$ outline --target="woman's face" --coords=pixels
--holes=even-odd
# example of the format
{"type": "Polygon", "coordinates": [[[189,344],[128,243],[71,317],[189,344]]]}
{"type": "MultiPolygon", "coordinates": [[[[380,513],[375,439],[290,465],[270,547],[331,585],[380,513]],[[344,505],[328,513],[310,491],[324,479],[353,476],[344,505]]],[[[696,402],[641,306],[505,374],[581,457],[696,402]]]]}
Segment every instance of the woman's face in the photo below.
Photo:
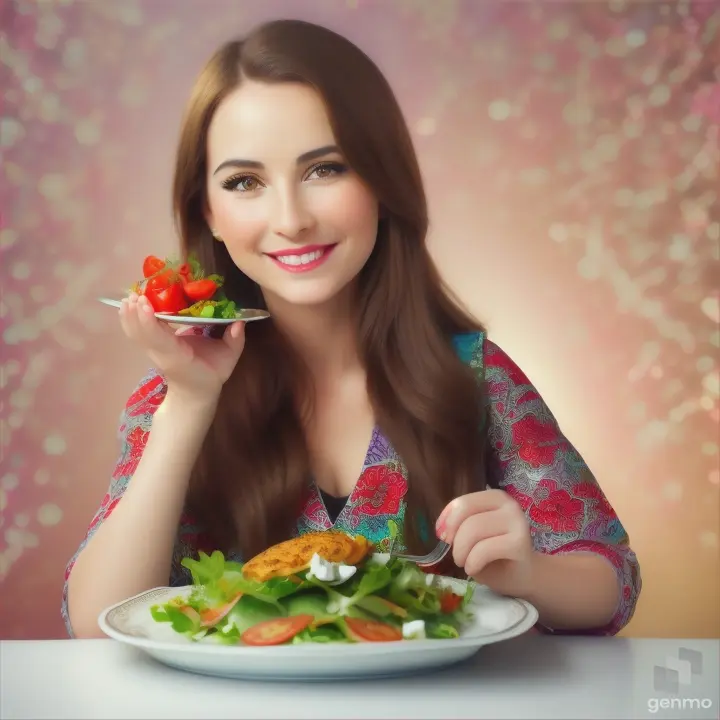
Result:
{"type": "Polygon", "coordinates": [[[378,204],[371,191],[348,166],[338,148],[323,103],[315,90],[300,84],[268,84],[246,81],[220,104],[211,123],[208,136],[208,224],[224,243],[237,268],[261,286],[269,302],[274,298],[293,304],[312,305],[330,301],[357,276],[375,246],[378,222],[378,204]]]}

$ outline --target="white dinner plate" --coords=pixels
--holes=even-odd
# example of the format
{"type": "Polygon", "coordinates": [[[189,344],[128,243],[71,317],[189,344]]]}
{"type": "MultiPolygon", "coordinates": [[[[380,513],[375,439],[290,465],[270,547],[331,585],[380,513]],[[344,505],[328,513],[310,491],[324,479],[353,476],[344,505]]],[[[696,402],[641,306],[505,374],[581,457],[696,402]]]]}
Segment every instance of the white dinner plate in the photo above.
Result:
{"type": "MultiPolygon", "coordinates": [[[[165,665],[198,674],[250,680],[277,681],[305,681],[354,680],[405,675],[436,670],[468,659],[484,646],[513,638],[530,630],[537,622],[538,614],[535,608],[526,601],[496,595],[484,586],[477,586],[470,606],[475,618],[458,639],[426,640],[404,640],[396,642],[280,645],[271,647],[229,646],[206,640],[194,641],[173,631],[169,624],[155,622],[149,613],[152,605],[166,602],[175,597],[190,594],[190,585],[179,588],[155,588],[106,609],[99,617],[100,628],[111,638],[140,649],[165,665]]],[[[438,578],[461,594],[466,582],[447,578],[438,578]]]]}
{"type": "MultiPolygon", "coordinates": [[[[223,325],[228,325],[238,321],[252,322],[250,321],[261,320],[271,316],[267,311],[258,309],[242,309],[237,311],[235,319],[196,317],[165,313],[154,313],[158,319],[172,324],[198,326],[223,325]]],[[[104,304],[116,308],[120,308],[122,301],[115,299],[102,297],[98,300],[104,304]]]]}

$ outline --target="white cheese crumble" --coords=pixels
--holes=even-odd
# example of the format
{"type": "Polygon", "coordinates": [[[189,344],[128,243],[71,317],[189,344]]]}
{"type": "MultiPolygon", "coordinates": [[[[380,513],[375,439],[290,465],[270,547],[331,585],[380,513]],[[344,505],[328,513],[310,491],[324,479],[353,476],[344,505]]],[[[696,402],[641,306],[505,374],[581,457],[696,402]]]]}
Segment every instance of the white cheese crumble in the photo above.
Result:
{"type": "Polygon", "coordinates": [[[316,553],[311,559],[310,568],[307,574],[307,579],[315,578],[319,581],[333,585],[343,583],[353,576],[357,570],[356,566],[347,565],[343,563],[336,563],[328,561],[323,558],[316,553]]]}
{"type": "Polygon", "coordinates": [[[424,620],[417,620],[405,623],[404,623],[402,628],[403,638],[406,639],[426,639],[425,624],[424,620]]]}

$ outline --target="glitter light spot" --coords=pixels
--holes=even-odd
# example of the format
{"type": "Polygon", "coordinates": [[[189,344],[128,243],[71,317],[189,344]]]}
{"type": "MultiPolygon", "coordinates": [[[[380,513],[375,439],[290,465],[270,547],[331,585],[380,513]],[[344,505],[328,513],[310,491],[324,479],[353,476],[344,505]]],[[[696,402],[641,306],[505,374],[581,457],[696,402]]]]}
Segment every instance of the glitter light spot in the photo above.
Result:
{"type": "Polygon", "coordinates": [[[34,474],[33,479],[36,484],[42,486],[47,485],[50,481],[51,478],[50,473],[46,468],[39,468],[34,474]]]}
{"type": "Polygon", "coordinates": [[[21,513],[16,515],[14,519],[14,523],[17,527],[24,528],[29,524],[29,518],[27,514],[21,513]]]}
{"type": "Polygon", "coordinates": [[[8,502],[7,498],[7,494],[4,488],[0,487],[0,512],[2,512],[6,509],[8,502]]]}
{"type": "Polygon", "coordinates": [[[702,384],[706,392],[711,396],[720,397],[720,373],[716,371],[716,372],[709,373],[703,377],[702,384]]]}
{"type": "Polygon", "coordinates": [[[718,549],[718,533],[711,531],[706,531],[701,533],[699,539],[701,545],[705,548],[714,550],[718,549]]]}
{"type": "Polygon", "coordinates": [[[698,371],[702,373],[706,373],[712,370],[715,366],[715,362],[713,358],[709,356],[702,356],[697,359],[696,363],[696,367],[698,371]]]}
{"type": "Polygon", "coordinates": [[[73,70],[81,67],[85,61],[87,48],[85,41],[77,38],[72,38],[67,40],[64,49],[62,59],[63,64],[68,70],[73,70]]]}
{"type": "Polygon", "coordinates": [[[31,273],[31,269],[29,263],[21,261],[14,264],[11,269],[11,274],[14,279],[21,280],[25,280],[29,277],[31,273]]]}
{"type": "Polygon", "coordinates": [[[16,244],[18,239],[18,235],[16,231],[10,228],[6,228],[0,231],[0,250],[4,250],[9,248],[16,244]]]}
{"type": "Polygon", "coordinates": [[[430,136],[436,133],[437,128],[437,124],[435,119],[431,117],[426,117],[419,120],[416,125],[416,133],[420,136],[430,136]]]}
{"type": "Polygon", "coordinates": [[[96,119],[85,119],[80,121],[79,121],[75,127],[75,135],[76,139],[80,145],[94,145],[98,143],[101,136],[100,126],[96,119]]]}
{"type": "Polygon", "coordinates": [[[626,34],[625,39],[628,46],[632,48],[637,48],[643,46],[646,42],[647,39],[645,31],[641,29],[634,29],[626,34]]]}
{"type": "Polygon", "coordinates": [[[711,441],[707,441],[702,444],[701,449],[703,454],[707,456],[712,457],[717,455],[719,450],[717,443],[711,441]]]}
{"type": "Polygon", "coordinates": [[[44,302],[47,298],[48,294],[46,288],[37,284],[36,286],[31,287],[30,292],[30,296],[35,302],[40,303],[44,302]]]}
{"type": "Polygon", "coordinates": [[[665,484],[662,489],[662,494],[665,499],[672,502],[679,502],[683,496],[683,485],[674,481],[665,484]]]}
{"type": "Polygon", "coordinates": [[[46,174],[39,180],[38,188],[41,194],[48,199],[59,199],[66,196],[68,188],[65,176],[61,174],[46,174]]]}
{"type": "Polygon", "coordinates": [[[720,323],[720,296],[708,296],[702,300],[700,307],[703,313],[711,320],[716,323],[720,323]]]}
{"type": "Polygon", "coordinates": [[[6,148],[12,147],[22,140],[25,134],[25,130],[22,124],[16,118],[5,117],[0,120],[0,146],[6,148]]]}
{"type": "Polygon", "coordinates": [[[19,479],[17,475],[10,473],[3,476],[0,480],[0,486],[6,490],[10,491],[16,489],[19,485],[19,479]]]}
{"type": "Polygon", "coordinates": [[[498,121],[503,121],[509,118],[512,112],[512,108],[509,102],[502,99],[492,101],[488,108],[488,113],[491,119],[498,121]]]}
{"type": "Polygon", "coordinates": [[[37,520],[40,525],[47,527],[57,525],[62,520],[63,514],[61,508],[54,504],[48,503],[49,504],[44,504],[37,510],[37,520]]]}
{"type": "Polygon", "coordinates": [[[677,234],[672,237],[668,252],[669,259],[675,262],[685,262],[691,257],[692,244],[690,239],[687,235],[677,234]]]}
{"type": "Polygon", "coordinates": [[[67,446],[65,439],[59,435],[48,435],[43,442],[43,448],[46,454],[55,456],[64,454],[66,452],[67,446]]]}

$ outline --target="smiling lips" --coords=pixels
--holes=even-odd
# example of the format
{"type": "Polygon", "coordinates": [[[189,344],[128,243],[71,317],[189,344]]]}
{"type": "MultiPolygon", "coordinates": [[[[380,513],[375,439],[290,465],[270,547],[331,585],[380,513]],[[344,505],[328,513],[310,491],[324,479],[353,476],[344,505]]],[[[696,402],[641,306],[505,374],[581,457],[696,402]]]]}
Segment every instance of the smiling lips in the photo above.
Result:
{"type": "Polygon", "coordinates": [[[316,268],[325,262],[337,244],[330,244],[328,245],[312,245],[290,250],[284,250],[272,253],[266,253],[279,267],[286,271],[293,273],[298,273],[307,272],[316,268]]]}

